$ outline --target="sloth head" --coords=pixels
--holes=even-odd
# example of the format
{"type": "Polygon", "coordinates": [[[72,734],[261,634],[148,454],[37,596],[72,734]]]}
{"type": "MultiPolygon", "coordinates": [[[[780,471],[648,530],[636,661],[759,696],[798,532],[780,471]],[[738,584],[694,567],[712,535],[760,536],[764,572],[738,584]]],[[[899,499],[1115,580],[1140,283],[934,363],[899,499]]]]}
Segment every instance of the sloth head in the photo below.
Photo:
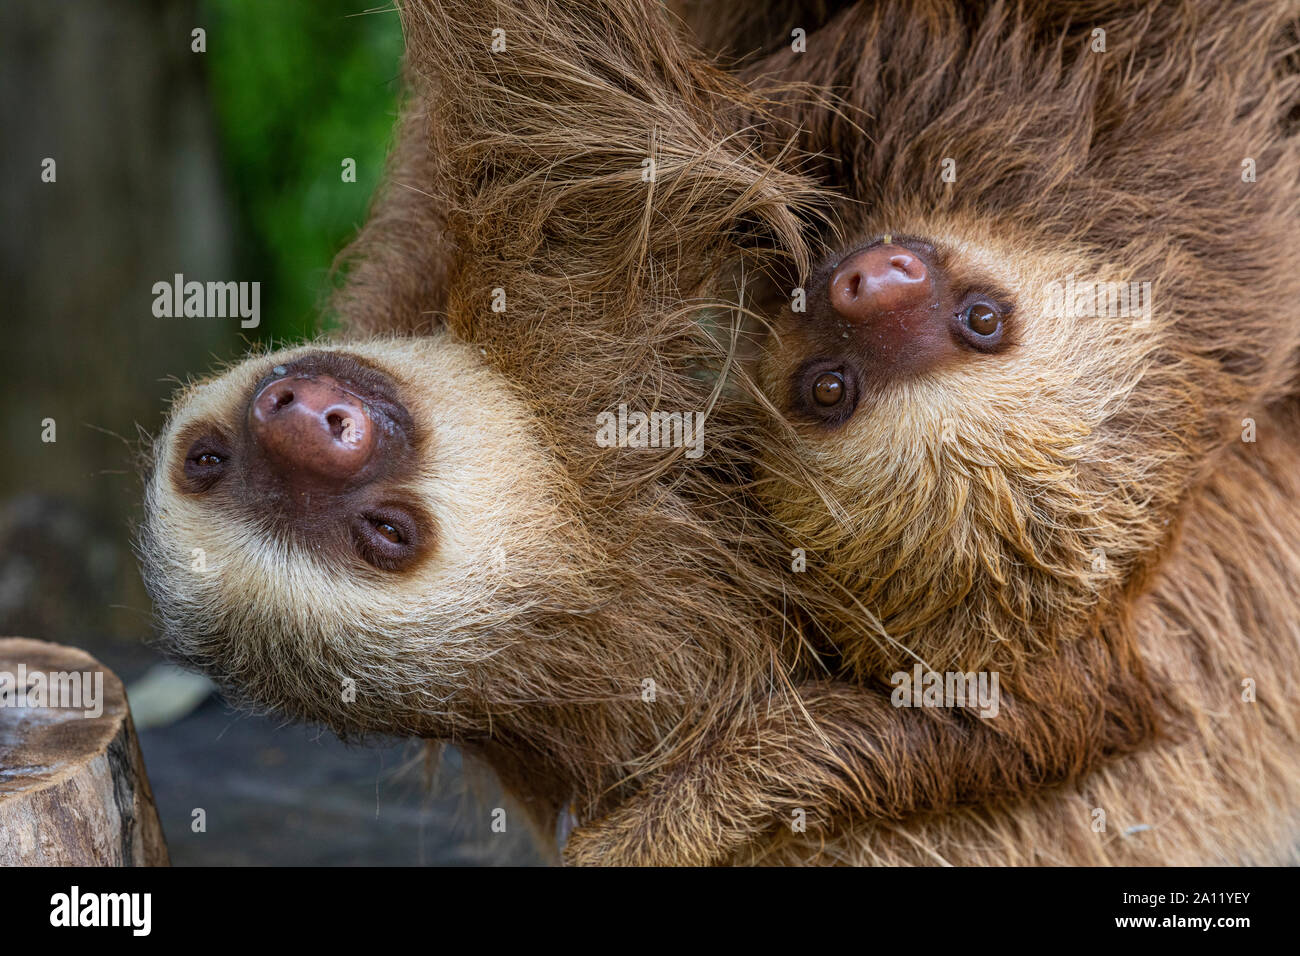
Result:
{"type": "Polygon", "coordinates": [[[576,800],[591,813],[616,797],[628,766],[667,758],[709,709],[731,706],[769,666],[771,621],[759,616],[760,601],[722,570],[735,560],[720,502],[703,519],[667,486],[625,487],[610,479],[626,451],[597,447],[592,417],[585,440],[557,456],[556,441],[565,431],[474,348],[440,334],[301,347],[253,357],[181,391],[154,446],[138,548],[164,648],[182,663],[208,673],[240,705],[326,726],[347,737],[383,734],[453,740],[488,760],[517,792],[561,802],[576,800]]]}
{"type": "Polygon", "coordinates": [[[912,20],[901,5],[857,4],[808,41],[829,53],[813,62],[783,53],[755,68],[782,80],[795,75],[846,93],[842,111],[790,109],[797,142],[811,153],[830,154],[822,178],[844,196],[832,212],[837,231],[820,266],[780,287],[803,286],[807,298],[771,311],[759,369],[761,387],[782,421],[766,444],[765,502],[794,547],[804,547],[834,629],[875,673],[919,656],[932,665],[1003,665],[1097,619],[1094,612],[1156,562],[1189,493],[1220,450],[1295,386],[1300,332],[1289,304],[1296,299],[1296,144],[1285,132],[1293,87],[1277,78],[1289,55],[1285,17],[1261,3],[1244,20],[1226,13],[1192,36],[1137,18],[1106,23],[1116,41],[1104,58],[1089,50],[1086,27],[1036,21],[1033,11],[998,10],[975,20],[939,8],[912,20]],[[1240,156],[1270,165],[1270,186],[1242,182],[1240,156]],[[836,55],[844,37],[855,37],[851,55],[836,55]]]}
{"type": "Polygon", "coordinates": [[[568,517],[564,478],[545,455],[529,413],[508,382],[482,364],[476,351],[440,336],[413,340],[377,340],[341,346],[308,346],[247,359],[226,373],[191,386],[180,395],[155,447],[140,549],[165,640],[179,657],[212,673],[241,698],[350,732],[370,730],[448,735],[470,727],[486,696],[509,699],[509,667],[487,668],[483,662],[507,651],[521,635],[546,636],[547,606],[582,600],[585,544],[568,517]]]}
{"type": "Polygon", "coordinates": [[[1074,274],[1100,279],[1095,263],[1002,241],[959,222],[947,230],[934,223],[918,235],[870,235],[826,261],[810,280],[805,311],[778,314],[760,366],[762,385],[790,427],[791,441],[774,440],[765,452],[776,478],[766,484],[773,517],[830,577],[830,604],[845,607],[844,625],[856,623],[866,638],[850,643],[864,665],[901,665],[905,646],[936,667],[979,659],[1011,637],[1021,651],[1064,612],[1082,615],[1109,578],[1106,571],[1154,543],[1146,509],[1166,503],[1171,492],[1157,481],[1161,456],[1177,456],[1179,443],[1153,451],[1145,467],[1129,471],[1135,449],[1119,448],[1107,429],[1118,429],[1155,339],[1149,329],[1129,318],[1071,319],[1054,301],[1054,280],[1074,274]],[[970,632],[985,635],[987,648],[970,648],[970,632]]]}
{"type": "MultiPolygon", "coordinates": [[[[1240,433],[1241,419],[1262,413],[1269,401],[1223,358],[1196,354],[1213,336],[1227,351],[1272,314],[1271,306],[1246,315],[1252,294],[1217,299],[1223,276],[1169,272],[1158,264],[1134,274],[1100,257],[1038,239],[1017,241],[1014,223],[992,230],[989,220],[933,217],[911,236],[870,234],[827,260],[812,277],[804,311],[785,310],[775,317],[760,365],[760,382],[789,430],[763,448],[770,474],[763,495],[778,525],[819,564],[830,605],[844,609],[838,624],[868,636],[851,644],[860,664],[874,670],[901,665],[913,651],[934,667],[1000,663],[1008,671],[1016,657],[1088,624],[1091,614],[1152,561],[1175,528],[1180,503],[1219,448],[1240,433]],[[1183,342],[1196,325],[1207,339],[1189,348],[1183,342]]],[[[1264,361],[1249,362],[1277,387],[1287,379],[1264,361]]]]}

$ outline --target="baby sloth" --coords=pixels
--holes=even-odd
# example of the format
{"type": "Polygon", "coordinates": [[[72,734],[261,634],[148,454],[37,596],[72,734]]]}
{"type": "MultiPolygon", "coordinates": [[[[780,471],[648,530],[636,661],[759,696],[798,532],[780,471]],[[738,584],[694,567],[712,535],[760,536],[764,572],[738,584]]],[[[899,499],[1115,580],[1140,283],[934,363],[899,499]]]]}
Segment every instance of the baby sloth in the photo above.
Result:
{"type": "MultiPolygon", "coordinates": [[[[1125,863],[1294,862],[1300,825],[1300,511],[1297,506],[1300,261],[1300,158],[1296,138],[1296,7],[1264,2],[1220,10],[1196,3],[1113,2],[1089,6],[1097,21],[1075,22],[1067,5],[886,3],[808,4],[807,51],[787,48],[742,69],[759,88],[804,80],[840,101],[831,110],[810,96],[788,97],[789,136],[817,161],[818,178],[841,194],[826,241],[837,249],[801,280],[788,307],[769,310],[755,377],[775,416],[759,447],[758,502],[808,568],[791,581],[838,676],[864,684],[861,700],[841,700],[818,725],[844,754],[844,788],[823,811],[839,828],[827,847],[787,831],[767,843],[734,841],[740,860],[914,863],[1125,863]],[[916,676],[998,675],[999,713],[978,716],[968,700],[926,699],[926,717],[904,718],[921,693],[890,693],[916,676]],[[843,746],[855,734],[876,744],[843,746]]],[[[709,786],[691,778],[640,794],[607,823],[631,834],[663,815],[697,819],[709,786]]],[[[732,772],[763,780],[760,759],[717,753],[714,780],[732,772]]],[[[755,752],[798,752],[778,731],[752,744],[755,752]]],[[[754,799],[786,814],[790,795],[773,790],[754,799]]]]}
{"type": "MultiPolygon", "coordinates": [[[[837,847],[846,860],[985,862],[1295,862],[1300,812],[1300,523],[1297,422],[1300,399],[1300,189],[1294,4],[1098,3],[1077,23],[1070,5],[820,4],[823,26],[807,20],[807,56],[788,48],[743,68],[757,85],[803,80],[841,97],[834,111],[792,103],[786,114],[799,146],[824,158],[819,177],[840,192],[831,251],[790,307],[771,311],[757,378],[779,417],[763,445],[766,465],[759,498],[809,564],[803,595],[845,673],[882,688],[899,671],[998,672],[1004,709],[995,719],[936,717],[931,735],[954,718],[966,728],[960,753],[929,743],[908,753],[932,772],[925,800],[960,809],[901,827],[863,828],[837,847]],[[1025,800],[975,807],[964,789],[1015,778],[1025,800]],[[1032,796],[1034,772],[1051,764],[1071,784],[1032,796]]],[[[789,839],[771,859],[805,859],[808,851],[789,839]]]]}

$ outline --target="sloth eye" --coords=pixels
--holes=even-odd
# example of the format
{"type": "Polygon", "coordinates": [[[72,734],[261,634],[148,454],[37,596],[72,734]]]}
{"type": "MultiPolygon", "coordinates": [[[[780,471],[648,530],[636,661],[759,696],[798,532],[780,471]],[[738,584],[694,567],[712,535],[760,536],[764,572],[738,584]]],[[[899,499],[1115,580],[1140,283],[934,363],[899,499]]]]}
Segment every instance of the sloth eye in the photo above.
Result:
{"type": "Polygon", "coordinates": [[[1002,343],[1005,327],[1003,311],[983,298],[972,302],[954,316],[956,328],[966,343],[979,350],[992,350],[1002,343]]]}
{"type": "Polygon", "coordinates": [[[966,325],[975,333],[982,336],[990,336],[996,333],[1001,320],[996,311],[986,303],[975,303],[966,310],[965,317],[966,325]]]}
{"type": "Polygon", "coordinates": [[[823,356],[812,359],[796,370],[792,384],[792,398],[795,410],[803,416],[827,427],[836,427],[852,416],[859,399],[859,393],[855,368],[841,356],[823,356]]]}
{"type": "Polygon", "coordinates": [[[831,407],[837,405],[843,400],[845,392],[845,386],[842,374],[838,372],[825,372],[814,380],[812,392],[814,401],[819,405],[825,407],[831,407]]]}
{"type": "Polygon", "coordinates": [[[419,521],[407,508],[385,504],[375,509],[355,516],[352,523],[354,545],[360,557],[373,566],[382,570],[395,571],[409,566],[420,555],[422,538],[419,521]]]}
{"type": "Polygon", "coordinates": [[[224,475],[228,458],[225,443],[213,434],[199,438],[193,443],[187,453],[183,466],[184,485],[192,492],[204,492],[213,487],[224,475]]]}

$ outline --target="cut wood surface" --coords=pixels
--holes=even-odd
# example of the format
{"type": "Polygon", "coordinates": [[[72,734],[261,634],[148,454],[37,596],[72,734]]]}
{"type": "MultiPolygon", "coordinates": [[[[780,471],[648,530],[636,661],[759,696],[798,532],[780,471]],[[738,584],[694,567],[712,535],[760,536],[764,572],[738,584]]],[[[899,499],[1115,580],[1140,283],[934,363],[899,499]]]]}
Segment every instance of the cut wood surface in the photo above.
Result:
{"type": "Polygon", "coordinates": [[[115,674],[86,653],[75,648],[23,638],[0,638],[0,865],[140,866],[169,864],[166,847],[122,683],[115,674]]]}

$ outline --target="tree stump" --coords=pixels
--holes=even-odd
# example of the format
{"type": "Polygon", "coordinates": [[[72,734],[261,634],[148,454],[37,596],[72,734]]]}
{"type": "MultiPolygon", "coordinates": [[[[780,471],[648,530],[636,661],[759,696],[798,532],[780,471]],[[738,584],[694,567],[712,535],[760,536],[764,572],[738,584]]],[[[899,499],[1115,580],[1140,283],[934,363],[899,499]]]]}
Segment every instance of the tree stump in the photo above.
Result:
{"type": "Polygon", "coordinates": [[[140,866],[169,864],[167,850],[122,683],[116,675],[86,653],[71,647],[21,638],[0,638],[0,865],[140,866]]]}

